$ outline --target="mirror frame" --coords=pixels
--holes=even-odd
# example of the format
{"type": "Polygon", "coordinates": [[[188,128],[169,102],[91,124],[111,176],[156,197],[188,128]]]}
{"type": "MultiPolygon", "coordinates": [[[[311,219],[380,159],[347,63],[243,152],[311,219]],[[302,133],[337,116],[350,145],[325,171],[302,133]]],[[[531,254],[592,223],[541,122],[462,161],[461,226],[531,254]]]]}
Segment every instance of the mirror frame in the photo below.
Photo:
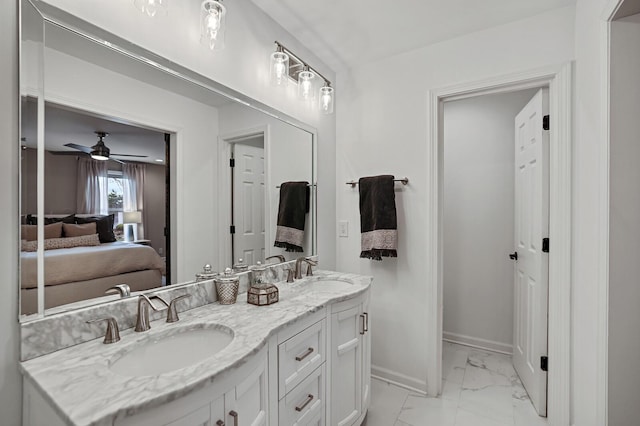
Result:
{"type": "MultiPolygon", "coordinates": [[[[41,14],[43,21],[43,29],[48,24],[54,25],[81,37],[110,49],[122,55],[192,84],[201,89],[213,93],[250,108],[310,134],[312,139],[312,168],[310,224],[311,234],[311,252],[308,256],[317,256],[317,189],[318,159],[317,150],[318,134],[317,129],[274,108],[165,58],[60,9],[38,0],[23,0],[28,2],[41,14]]],[[[38,248],[38,313],[26,316],[19,313],[19,322],[23,323],[40,319],[47,316],[44,306],[44,252],[38,248]]],[[[44,151],[44,124],[38,124],[38,157],[42,156],[42,164],[38,163],[38,214],[44,211],[44,178],[40,172],[44,167],[44,154],[39,151],[44,151]]],[[[22,1],[19,1],[19,26],[18,49],[20,65],[23,57],[22,44],[22,1]]],[[[82,301],[73,303],[74,307],[64,311],[66,312],[86,307],[112,302],[114,299],[92,302],[89,298],[84,305],[82,301]]],[[[38,236],[44,236],[44,225],[41,220],[38,224],[38,236]]],[[[42,111],[38,110],[38,122],[44,115],[44,92],[42,98],[42,111]]],[[[194,282],[187,281],[182,283],[171,284],[172,289],[194,282]]],[[[161,292],[169,288],[159,287],[148,292],[161,292]]],[[[22,74],[18,72],[18,83],[21,88],[22,74]]],[[[20,91],[17,105],[21,105],[22,94],[20,91]]],[[[22,116],[20,112],[18,125],[21,130],[22,116]]],[[[16,231],[18,235],[17,241],[20,242],[20,226],[16,231]]],[[[17,275],[19,280],[21,265],[19,261],[17,275]]],[[[22,181],[20,177],[18,184],[20,194],[22,181]]],[[[42,49],[46,46],[46,35],[42,49]]],[[[20,253],[20,246],[16,248],[20,253]]],[[[218,257],[223,258],[221,252],[218,257]]],[[[20,294],[18,303],[20,307],[20,294]]]]}

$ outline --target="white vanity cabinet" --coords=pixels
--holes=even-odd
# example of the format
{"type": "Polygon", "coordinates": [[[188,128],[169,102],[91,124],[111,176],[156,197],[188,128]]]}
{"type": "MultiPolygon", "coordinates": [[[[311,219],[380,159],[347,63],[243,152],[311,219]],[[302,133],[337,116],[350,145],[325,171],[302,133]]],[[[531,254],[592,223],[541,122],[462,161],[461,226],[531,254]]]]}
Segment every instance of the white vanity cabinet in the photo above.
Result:
{"type": "Polygon", "coordinates": [[[347,426],[361,423],[370,401],[370,340],[369,333],[368,292],[362,296],[332,305],[331,310],[331,351],[330,355],[331,383],[330,393],[331,397],[330,411],[331,425],[342,426],[347,426]]]}
{"type": "Polygon", "coordinates": [[[115,426],[156,426],[160,425],[173,426],[254,426],[267,425],[268,411],[268,387],[267,352],[264,348],[248,365],[229,375],[213,385],[177,400],[124,419],[116,420],[115,426]]]}
{"type": "MultiPolygon", "coordinates": [[[[138,406],[136,414],[126,415],[126,410],[114,411],[111,416],[93,417],[95,405],[80,408],[82,421],[77,424],[107,424],[117,426],[292,426],[343,426],[360,425],[363,421],[370,402],[370,348],[368,304],[369,289],[360,294],[344,300],[314,307],[312,312],[298,309],[299,317],[289,317],[288,323],[267,339],[267,343],[257,353],[248,355],[233,369],[222,373],[201,389],[190,391],[183,389],[175,381],[164,392],[175,392],[185,396],[157,406],[138,406]]],[[[77,399],[64,399],[60,394],[61,407],[68,407],[64,417],[44,397],[40,387],[25,376],[24,385],[23,426],[59,426],[75,424],[74,420],[63,421],[65,417],[72,419],[76,416],[77,399]]],[[[109,380],[117,381],[111,389],[134,389],[139,378],[113,377],[109,380]]],[[[148,388],[140,387],[140,392],[151,392],[148,388]]],[[[188,376],[184,376],[184,385],[188,385],[188,376]]],[[[109,406],[109,399],[103,402],[109,406]]]]}

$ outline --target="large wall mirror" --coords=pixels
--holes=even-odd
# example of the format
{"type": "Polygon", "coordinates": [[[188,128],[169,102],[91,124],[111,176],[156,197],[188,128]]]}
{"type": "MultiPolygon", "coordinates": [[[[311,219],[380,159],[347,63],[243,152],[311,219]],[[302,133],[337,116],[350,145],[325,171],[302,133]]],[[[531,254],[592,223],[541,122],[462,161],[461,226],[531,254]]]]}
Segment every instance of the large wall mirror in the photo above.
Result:
{"type": "Polygon", "coordinates": [[[316,135],[314,129],[248,98],[47,5],[25,0],[21,1],[21,192],[20,299],[22,320],[111,300],[118,295],[104,295],[108,289],[118,284],[127,283],[133,291],[143,291],[192,281],[206,263],[218,272],[242,257],[248,265],[280,253],[289,261],[302,255],[316,255],[316,135]],[[274,246],[281,185],[288,182],[306,182],[308,198],[302,252],[290,252],[274,246]]]}

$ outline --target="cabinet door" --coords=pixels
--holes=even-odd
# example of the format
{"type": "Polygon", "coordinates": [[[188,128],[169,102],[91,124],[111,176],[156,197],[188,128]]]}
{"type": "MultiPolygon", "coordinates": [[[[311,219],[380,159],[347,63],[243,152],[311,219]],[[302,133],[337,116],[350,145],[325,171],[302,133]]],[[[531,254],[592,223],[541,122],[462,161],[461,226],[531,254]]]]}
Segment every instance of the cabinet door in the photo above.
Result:
{"type": "Polygon", "coordinates": [[[362,336],[362,368],[363,366],[362,375],[362,411],[365,413],[369,406],[371,397],[371,335],[370,331],[371,327],[371,323],[369,315],[369,293],[366,294],[362,309],[362,315],[364,315],[364,333],[362,336]]]}
{"type": "Polygon", "coordinates": [[[225,395],[226,426],[258,426],[267,424],[268,414],[268,394],[267,363],[266,356],[255,370],[232,390],[225,395]]]}
{"type": "Polygon", "coordinates": [[[211,426],[210,419],[210,406],[205,406],[181,418],[166,424],[166,426],[211,426]]]}
{"type": "Polygon", "coordinates": [[[331,361],[331,381],[332,385],[331,394],[331,425],[342,426],[352,425],[359,417],[361,413],[362,395],[362,337],[364,320],[361,311],[361,303],[351,308],[332,314],[331,323],[331,361]]]}

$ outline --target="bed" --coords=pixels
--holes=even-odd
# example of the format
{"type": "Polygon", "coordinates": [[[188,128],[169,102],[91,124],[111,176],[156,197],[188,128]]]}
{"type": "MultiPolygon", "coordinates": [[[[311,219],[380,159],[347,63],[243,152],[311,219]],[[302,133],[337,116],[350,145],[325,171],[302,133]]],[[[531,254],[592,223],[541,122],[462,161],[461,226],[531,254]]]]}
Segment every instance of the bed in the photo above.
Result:
{"type": "MultiPolygon", "coordinates": [[[[161,286],[165,267],[165,263],[152,247],[126,242],[113,242],[90,246],[44,250],[45,288],[45,309],[80,301],[104,296],[107,289],[113,285],[125,283],[129,285],[132,292],[146,290],[161,286]]],[[[31,314],[37,312],[37,252],[21,251],[21,314],[31,314]]]]}

